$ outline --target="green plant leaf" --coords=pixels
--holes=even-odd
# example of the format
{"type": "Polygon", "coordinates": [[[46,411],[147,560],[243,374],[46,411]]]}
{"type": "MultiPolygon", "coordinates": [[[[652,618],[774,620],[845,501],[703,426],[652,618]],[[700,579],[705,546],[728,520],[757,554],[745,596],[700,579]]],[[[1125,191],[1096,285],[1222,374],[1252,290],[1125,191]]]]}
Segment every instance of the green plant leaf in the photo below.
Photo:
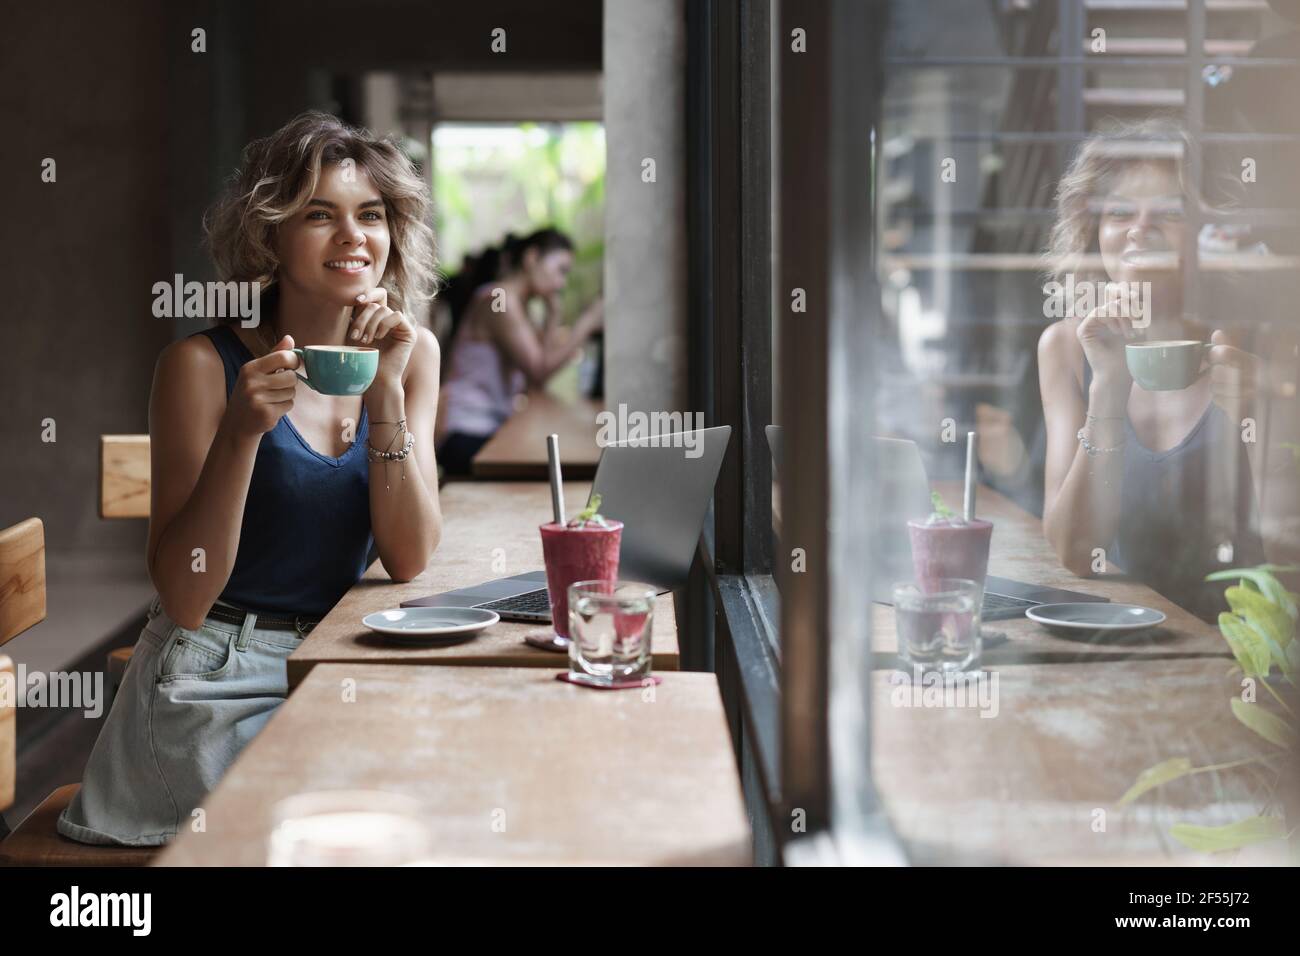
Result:
{"type": "Polygon", "coordinates": [[[1261,677],[1267,674],[1270,668],[1271,652],[1261,635],[1239,618],[1228,612],[1221,612],[1218,619],[1220,630],[1233,653],[1235,658],[1245,674],[1252,677],[1261,677]]]}
{"type": "Polygon", "coordinates": [[[1283,649],[1294,639],[1295,623],[1282,607],[1270,600],[1262,593],[1251,588],[1236,586],[1227,588],[1225,595],[1233,611],[1265,641],[1272,659],[1285,674],[1289,669],[1289,665],[1283,649]]]}
{"type": "Polygon", "coordinates": [[[1242,579],[1250,582],[1271,601],[1283,608],[1293,622],[1297,617],[1297,597],[1286,589],[1275,576],[1276,573],[1287,573],[1300,571],[1300,567],[1269,564],[1265,564],[1252,568],[1232,569],[1216,572],[1206,576],[1206,581],[1216,581],[1242,579]]]}
{"type": "Polygon", "coordinates": [[[1148,791],[1160,785],[1191,773],[1193,769],[1190,759],[1183,757],[1170,759],[1144,770],[1130,788],[1119,800],[1120,805],[1129,803],[1148,791]]]}
{"type": "Polygon", "coordinates": [[[1286,721],[1256,704],[1247,703],[1234,696],[1230,701],[1232,712],[1241,723],[1266,740],[1280,747],[1289,748],[1294,742],[1294,730],[1286,721]]]}
{"type": "Polygon", "coordinates": [[[1254,816],[1223,826],[1201,826],[1179,823],[1170,828],[1170,835],[1192,850],[1203,852],[1218,852],[1285,837],[1286,831],[1284,821],[1278,817],[1254,816]]]}
{"type": "Polygon", "coordinates": [[[956,516],[945,504],[940,493],[936,491],[932,491],[931,498],[934,514],[948,520],[956,516]]]}

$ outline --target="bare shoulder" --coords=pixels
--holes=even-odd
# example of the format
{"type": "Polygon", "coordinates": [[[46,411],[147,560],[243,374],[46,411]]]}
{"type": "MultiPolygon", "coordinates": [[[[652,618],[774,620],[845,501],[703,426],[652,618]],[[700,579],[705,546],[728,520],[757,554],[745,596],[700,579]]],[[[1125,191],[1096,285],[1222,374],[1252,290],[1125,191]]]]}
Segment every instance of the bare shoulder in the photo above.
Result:
{"type": "Polygon", "coordinates": [[[1070,319],[1061,319],[1048,326],[1041,334],[1038,345],[1038,354],[1040,377],[1050,373],[1056,376],[1068,371],[1072,374],[1081,367],[1083,355],[1081,346],[1076,335],[1077,322],[1070,319]]]}
{"type": "Polygon", "coordinates": [[[204,388],[213,381],[224,382],[224,371],[222,359],[207,336],[193,335],[176,341],[165,347],[158,357],[155,370],[155,382],[181,385],[192,382],[199,388],[204,388]]]}
{"type": "Polygon", "coordinates": [[[417,327],[415,343],[403,374],[403,383],[408,386],[415,383],[436,385],[440,376],[441,353],[440,346],[436,337],[429,328],[417,327]]]}
{"type": "Polygon", "coordinates": [[[417,367],[423,370],[431,368],[435,374],[439,367],[441,356],[440,346],[437,338],[430,329],[419,326],[416,330],[416,341],[412,354],[412,363],[420,363],[417,367]]]}

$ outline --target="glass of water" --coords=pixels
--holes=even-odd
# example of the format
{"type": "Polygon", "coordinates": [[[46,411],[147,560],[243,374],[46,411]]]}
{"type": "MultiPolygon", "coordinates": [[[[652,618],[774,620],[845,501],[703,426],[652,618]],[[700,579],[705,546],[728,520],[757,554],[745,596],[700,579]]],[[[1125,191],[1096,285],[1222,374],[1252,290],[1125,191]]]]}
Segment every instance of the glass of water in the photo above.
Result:
{"type": "Polygon", "coordinates": [[[924,671],[960,672],[977,667],[981,656],[980,619],[982,589],[974,580],[946,577],[932,582],[932,590],[923,590],[914,583],[896,584],[893,590],[899,656],[903,661],[924,671]]]}
{"type": "Polygon", "coordinates": [[[588,683],[609,684],[643,679],[651,674],[651,636],[656,589],[647,584],[625,581],[590,580],[573,583],[568,590],[570,672],[573,677],[588,683]]]}
{"type": "Polygon", "coordinates": [[[331,866],[393,866],[418,864],[428,860],[432,851],[432,839],[420,802],[406,795],[382,791],[358,790],[338,790],[301,793],[281,800],[273,809],[273,827],[269,840],[268,865],[296,867],[331,866]]]}

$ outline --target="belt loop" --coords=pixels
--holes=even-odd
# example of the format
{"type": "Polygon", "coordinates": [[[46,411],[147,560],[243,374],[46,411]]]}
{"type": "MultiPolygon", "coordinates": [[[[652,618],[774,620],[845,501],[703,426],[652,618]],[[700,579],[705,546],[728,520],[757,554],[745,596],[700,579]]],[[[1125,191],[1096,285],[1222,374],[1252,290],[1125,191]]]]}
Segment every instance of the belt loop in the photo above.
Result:
{"type": "Polygon", "coordinates": [[[241,651],[246,649],[258,619],[255,612],[249,611],[246,612],[237,643],[237,649],[241,651]]]}

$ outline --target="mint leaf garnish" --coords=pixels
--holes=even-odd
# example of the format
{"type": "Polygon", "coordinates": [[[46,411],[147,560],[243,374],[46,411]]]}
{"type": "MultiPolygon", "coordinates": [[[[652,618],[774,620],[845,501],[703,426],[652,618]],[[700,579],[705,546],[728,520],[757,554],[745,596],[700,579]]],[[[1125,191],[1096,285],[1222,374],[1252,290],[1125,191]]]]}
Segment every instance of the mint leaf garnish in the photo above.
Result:
{"type": "Polygon", "coordinates": [[[955,513],[946,506],[939,492],[932,490],[931,497],[932,507],[936,516],[943,519],[951,519],[955,517],[955,513]]]}
{"type": "Polygon", "coordinates": [[[604,517],[597,512],[602,500],[600,494],[593,494],[586,507],[569,523],[569,527],[584,527],[589,523],[594,523],[603,528],[609,527],[604,517]]]}

